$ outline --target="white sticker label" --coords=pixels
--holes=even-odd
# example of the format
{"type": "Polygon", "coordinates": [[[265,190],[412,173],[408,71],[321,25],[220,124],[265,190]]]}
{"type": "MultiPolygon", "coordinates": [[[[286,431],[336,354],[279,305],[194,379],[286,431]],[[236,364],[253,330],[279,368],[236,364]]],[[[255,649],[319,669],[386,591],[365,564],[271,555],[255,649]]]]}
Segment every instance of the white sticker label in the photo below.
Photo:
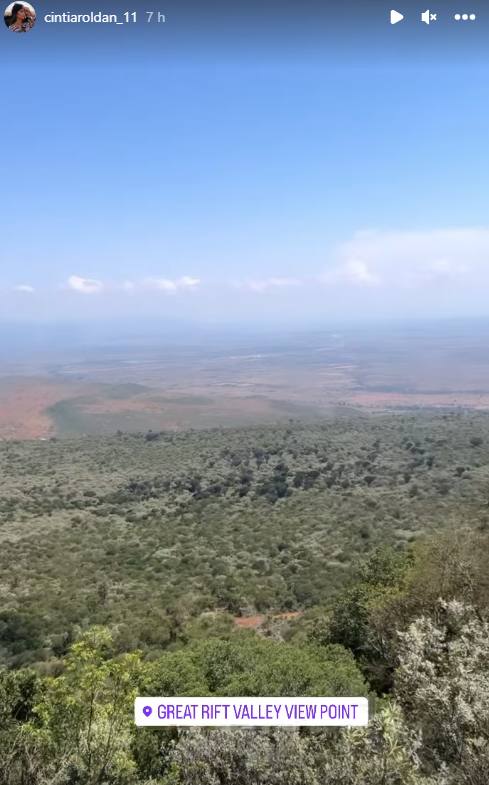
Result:
{"type": "Polygon", "coordinates": [[[135,701],[135,722],[137,726],[246,726],[250,727],[263,726],[363,726],[368,724],[368,700],[364,697],[228,697],[224,698],[192,697],[183,698],[171,697],[138,697],[135,701]]]}

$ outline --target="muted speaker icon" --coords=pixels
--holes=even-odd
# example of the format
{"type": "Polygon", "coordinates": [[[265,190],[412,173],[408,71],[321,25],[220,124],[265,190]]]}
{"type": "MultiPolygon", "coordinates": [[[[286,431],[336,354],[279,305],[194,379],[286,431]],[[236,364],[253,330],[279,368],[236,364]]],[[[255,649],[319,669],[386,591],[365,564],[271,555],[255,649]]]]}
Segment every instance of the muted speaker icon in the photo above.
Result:
{"type": "Polygon", "coordinates": [[[436,22],[437,20],[437,13],[432,12],[429,8],[427,10],[421,13],[421,21],[428,25],[432,22],[436,22]]]}

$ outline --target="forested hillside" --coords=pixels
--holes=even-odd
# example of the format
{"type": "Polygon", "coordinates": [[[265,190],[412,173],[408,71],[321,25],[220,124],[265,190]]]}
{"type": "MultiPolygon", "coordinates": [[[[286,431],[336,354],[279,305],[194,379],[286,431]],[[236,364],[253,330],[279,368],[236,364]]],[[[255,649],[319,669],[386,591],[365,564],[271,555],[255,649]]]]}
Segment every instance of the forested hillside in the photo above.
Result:
{"type": "Polygon", "coordinates": [[[489,577],[489,417],[482,414],[414,412],[408,415],[339,418],[315,423],[187,433],[149,433],[1,444],[0,557],[0,783],[7,785],[381,785],[485,785],[489,761],[489,577]],[[133,728],[131,703],[136,694],[185,695],[370,695],[374,717],[367,729],[307,733],[291,731],[165,731],[133,728]],[[237,620],[260,613],[268,617],[258,630],[241,630],[237,620]]]}
{"type": "Polygon", "coordinates": [[[158,433],[57,441],[5,442],[0,445],[1,498],[0,503],[1,656],[5,664],[18,665],[45,660],[63,651],[79,630],[94,624],[111,625],[121,650],[165,647],[176,638],[186,621],[208,611],[225,611],[233,615],[299,610],[327,602],[348,579],[359,556],[381,544],[402,547],[425,532],[454,525],[485,526],[489,518],[489,418],[485,415],[418,415],[334,419],[317,423],[176,434],[158,433]]]}

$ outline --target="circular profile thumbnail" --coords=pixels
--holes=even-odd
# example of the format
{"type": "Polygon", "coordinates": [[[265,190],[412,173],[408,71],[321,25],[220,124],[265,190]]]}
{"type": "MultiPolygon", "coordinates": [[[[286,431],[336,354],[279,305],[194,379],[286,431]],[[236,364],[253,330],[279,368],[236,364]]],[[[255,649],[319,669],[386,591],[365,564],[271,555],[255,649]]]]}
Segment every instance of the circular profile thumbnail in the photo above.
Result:
{"type": "Polygon", "coordinates": [[[8,5],[4,12],[4,18],[6,26],[11,32],[22,33],[28,32],[34,25],[36,20],[36,13],[33,6],[26,2],[13,2],[8,5]]]}

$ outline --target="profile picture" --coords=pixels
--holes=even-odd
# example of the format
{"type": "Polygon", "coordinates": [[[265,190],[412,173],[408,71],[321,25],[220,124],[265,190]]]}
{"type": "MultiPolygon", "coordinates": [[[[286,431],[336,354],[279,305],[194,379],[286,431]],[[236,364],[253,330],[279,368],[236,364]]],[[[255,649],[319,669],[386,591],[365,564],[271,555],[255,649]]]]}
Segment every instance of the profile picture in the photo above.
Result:
{"type": "Polygon", "coordinates": [[[11,32],[24,33],[29,31],[34,26],[36,19],[36,13],[33,6],[26,2],[14,2],[9,4],[5,10],[4,15],[5,24],[11,32]]]}

